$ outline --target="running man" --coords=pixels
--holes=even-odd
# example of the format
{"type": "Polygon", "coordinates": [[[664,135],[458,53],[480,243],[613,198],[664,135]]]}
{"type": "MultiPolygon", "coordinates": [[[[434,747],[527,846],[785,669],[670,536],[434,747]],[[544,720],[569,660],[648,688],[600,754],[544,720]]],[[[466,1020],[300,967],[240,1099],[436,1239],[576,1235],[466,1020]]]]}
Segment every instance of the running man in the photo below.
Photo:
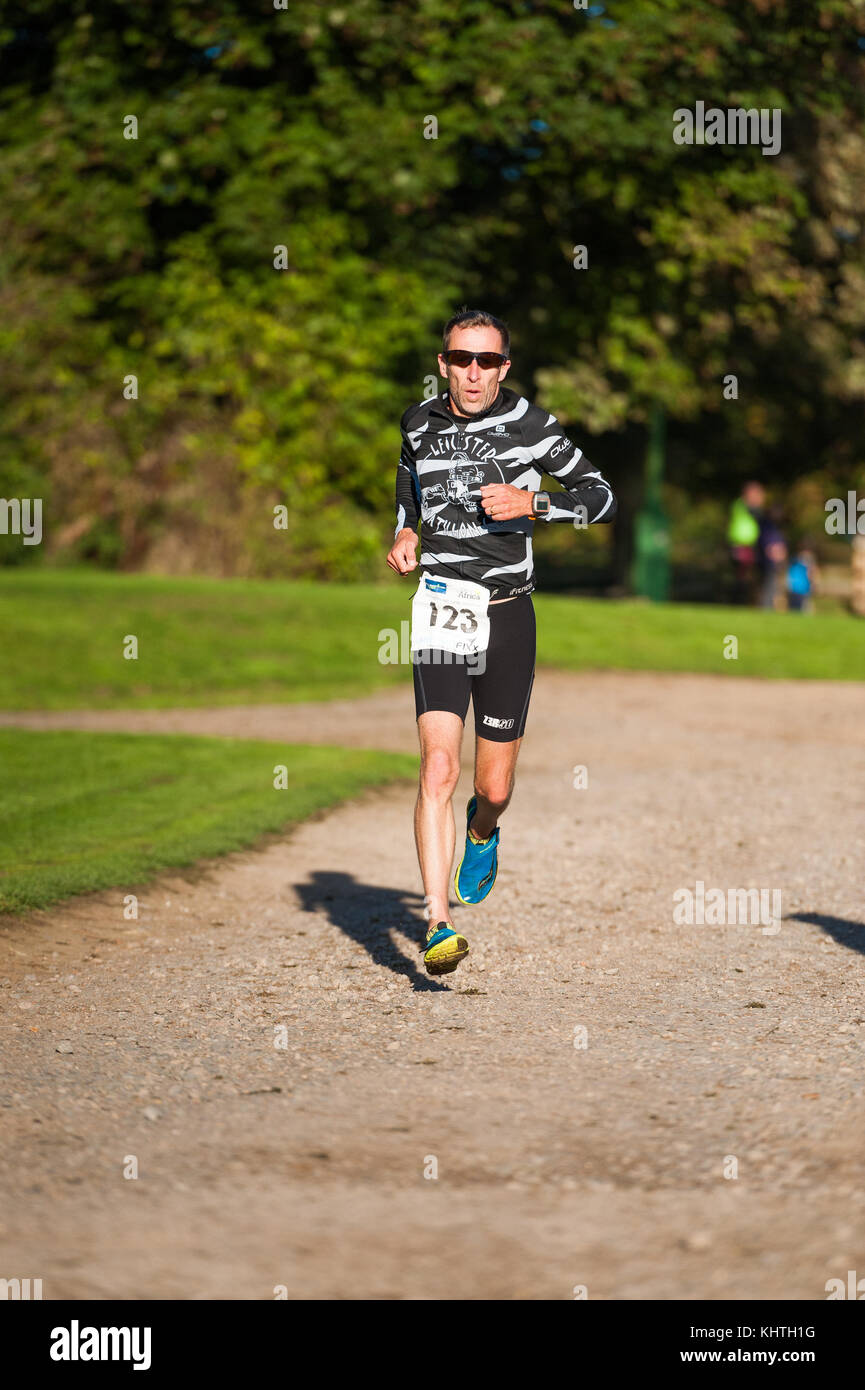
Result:
{"type": "Polygon", "coordinates": [[[419,586],[412,603],[412,660],[421,763],[414,825],[418,856],[429,912],[423,960],[430,975],[452,972],[470,949],[466,938],[450,923],[448,889],[456,837],[452,800],[459,778],[462,737],[470,698],[473,703],[476,740],[473,795],[467,804],[465,849],[454,879],[457,898],[466,906],[481,903],[494,887],[498,865],[499,821],[510,801],[534,678],[536,641],[532,541],[535,520],[567,522],[578,527],[614,519],[617,504],[609,484],[564,434],[555,417],[502,384],[511,366],[509,332],[504,322],[484,311],[464,310],[446,323],[438,364],[448,389],[407,409],[401,420],[402,450],[396,478],[397,525],[387,564],[401,576],[417,569],[417,526],[421,526],[419,586]],[[565,490],[551,494],[539,491],[544,472],[559,480],[565,490]]]}

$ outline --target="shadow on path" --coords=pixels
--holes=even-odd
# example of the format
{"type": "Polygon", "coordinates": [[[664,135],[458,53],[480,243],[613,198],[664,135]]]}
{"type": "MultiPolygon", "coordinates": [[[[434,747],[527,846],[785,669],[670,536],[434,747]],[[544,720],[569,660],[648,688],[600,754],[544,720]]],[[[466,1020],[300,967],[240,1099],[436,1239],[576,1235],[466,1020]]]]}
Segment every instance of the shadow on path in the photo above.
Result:
{"type": "Polygon", "coordinates": [[[375,963],[411,980],[413,989],[420,991],[447,991],[446,985],[425,975],[420,957],[420,949],[427,925],[420,912],[423,900],[421,894],[384,888],[360,883],[350,874],[331,871],[316,871],[311,874],[308,882],[292,886],[304,911],[326,913],[328,920],[367,950],[375,963]],[[391,928],[398,928],[417,939],[418,961],[408,959],[392,939],[391,928]]]}
{"type": "Polygon", "coordinates": [[[841,945],[860,954],[865,954],[865,922],[840,918],[829,915],[811,912],[789,913],[790,919],[815,925],[828,934],[841,945]]]}

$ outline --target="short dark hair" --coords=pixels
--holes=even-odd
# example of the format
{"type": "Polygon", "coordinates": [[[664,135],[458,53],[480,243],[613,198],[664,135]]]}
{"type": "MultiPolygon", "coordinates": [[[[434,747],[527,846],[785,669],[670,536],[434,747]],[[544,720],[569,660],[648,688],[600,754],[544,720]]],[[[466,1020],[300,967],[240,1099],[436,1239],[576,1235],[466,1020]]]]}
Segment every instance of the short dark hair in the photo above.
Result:
{"type": "Polygon", "coordinates": [[[505,358],[509,358],[510,350],[510,337],[509,330],[505,322],[487,311],[470,309],[464,306],[461,310],[449,319],[443,330],[443,353],[448,350],[450,333],[453,329],[463,327],[491,327],[497,330],[502,340],[502,347],[505,358]]]}

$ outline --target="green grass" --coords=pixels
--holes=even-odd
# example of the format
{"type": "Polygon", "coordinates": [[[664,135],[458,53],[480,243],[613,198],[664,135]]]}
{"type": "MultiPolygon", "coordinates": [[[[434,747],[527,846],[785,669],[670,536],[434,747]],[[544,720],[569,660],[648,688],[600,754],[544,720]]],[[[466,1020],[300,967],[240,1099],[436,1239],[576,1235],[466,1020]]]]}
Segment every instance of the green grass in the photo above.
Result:
{"type": "Polygon", "coordinates": [[[636,601],[575,600],[551,595],[537,600],[539,662],[565,669],[614,668],[775,678],[865,680],[865,621],[846,614],[804,615],[709,605],[652,604],[636,601]],[[734,660],[723,655],[728,636],[736,637],[738,654],[734,660]]]}
{"type": "Polygon", "coordinates": [[[417,760],[410,756],[361,750],[211,738],[0,730],[0,912],[44,906],[75,893],[113,887],[129,892],[157,872],[250,846],[265,833],[279,831],[368,787],[416,776],[417,760]],[[274,768],[281,763],[289,768],[287,789],[274,789],[274,768]]]}
{"type": "Polygon", "coordinates": [[[407,679],[406,668],[379,664],[379,630],[409,616],[409,590],[390,587],[118,575],[93,570],[0,570],[0,629],[4,651],[15,658],[0,662],[0,708],[132,708],[314,700],[366,692],[407,679]],[[123,659],[124,638],[130,634],[138,638],[138,659],[123,659]]]}
{"type": "MultiPolygon", "coordinates": [[[[192,706],[327,699],[368,693],[390,685],[411,686],[408,666],[381,664],[379,632],[408,620],[415,577],[376,585],[299,583],[119,575],[85,570],[18,569],[0,570],[0,709],[37,709],[192,706]],[[128,633],[139,638],[138,660],[123,660],[123,641],[128,633]]],[[[701,672],[733,676],[865,680],[865,623],[847,614],[819,614],[814,617],[702,605],[653,605],[634,600],[610,601],[537,595],[540,664],[570,669],[634,669],[701,672]],[[724,660],[722,643],[728,633],[739,637],[738,660],[724,660]]]]}

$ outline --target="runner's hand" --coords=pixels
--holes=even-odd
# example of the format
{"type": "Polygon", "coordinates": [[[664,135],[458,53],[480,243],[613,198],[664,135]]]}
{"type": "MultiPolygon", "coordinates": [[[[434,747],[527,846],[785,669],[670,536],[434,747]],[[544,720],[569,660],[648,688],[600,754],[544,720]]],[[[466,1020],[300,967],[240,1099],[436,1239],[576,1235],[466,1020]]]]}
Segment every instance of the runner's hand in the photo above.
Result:
{"type": "Polygon", "coordinates": [[[410,529],[405,529],[399,533],[393,546],[386,559],[387,565],[401,575],[408,573],[417,567],[416,553],[418,541],[416,533],[410,529]]]}
{"type": "Polygon", "coordinates": [[[506,484],[489,484],[480,488],[481,503],[489,518],[496,521],[508,520],[531,514],[534,493],[506,484]]]}

